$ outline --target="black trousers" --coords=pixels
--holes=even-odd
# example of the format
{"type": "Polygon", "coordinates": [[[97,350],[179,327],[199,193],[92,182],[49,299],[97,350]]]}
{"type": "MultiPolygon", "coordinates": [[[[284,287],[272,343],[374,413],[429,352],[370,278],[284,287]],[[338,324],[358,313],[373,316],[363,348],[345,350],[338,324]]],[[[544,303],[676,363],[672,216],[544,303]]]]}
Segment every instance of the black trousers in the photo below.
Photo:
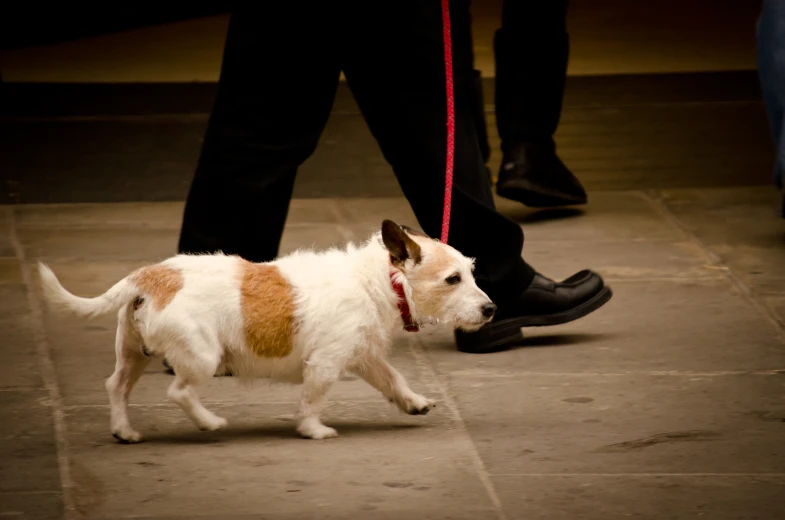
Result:
{"type": "MultiPolygon", "coordinates": [[[[535,143],[549,142],[557,129],[561,115],[569,52],[569,38],[566,30],[567,0],[503,0],[501,29],[496,32],[494,42],[496,72],[495,109],[498,131],[503,147],[520,142],[535,143]]],[[[489,156],[487,145],[483,145],[486,163],[489,156]]]]}
{"type": "MultiPolygon", "coordinates": [[[[227,37],[219,87],[186,205],[179,246],[180,253],[225,252],[258,262],[273,260],[277,255],[298,167],[313,153],[330,113],[340,75],[344,74],[371,131],[392,168],[425,233],[439,237],[443,207],[446,113],[441,10],[439,0],[304,2],[294,0],[245,6],[233,12],[227,37]]],[[[473,117],[473,61],[468,2],[455,2],[452,8],[456,113],[456,149],[451,226],[449,243],[477,261],[478,282],[497,302],[520,291],[530,284],[534,271],[521,258],[523,235],[521,227],[495,210],[489,179],[483,162],[473,117]]]]}

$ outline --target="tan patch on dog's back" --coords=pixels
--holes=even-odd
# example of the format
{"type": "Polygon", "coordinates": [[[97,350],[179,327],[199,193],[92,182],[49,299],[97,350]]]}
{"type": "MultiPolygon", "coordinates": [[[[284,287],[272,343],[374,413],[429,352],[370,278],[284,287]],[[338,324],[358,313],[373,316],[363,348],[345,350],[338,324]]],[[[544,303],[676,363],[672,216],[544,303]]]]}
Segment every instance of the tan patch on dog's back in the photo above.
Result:
{"type": "MultiPolygon", "coordinates": [[[[443,305],[444,301],[457,287],[444,283],[444,277],[450,276],[450,267],[455,264],[455,258],[443,246],[437,245],[428,249],[424,256],[423,263],[418,271],[409,275],[410,281],[437,282],[430,284],[427,292],[417,292],[418,308],[422,313],[438,315],[443,305]]],[[[416,292],[415,286],[412,291],[416,292]]]]}
{"type": "Polygon", "coordinates": [[[241,269],[241,305],[246,343],[257,356],[272,358],[286,357],[291,351],[295,325],[294,318],[295,305],[291,287],[277,267],[267,264],[256,264],[242,260],[241,269]]]}
{"type": "Polygon", "coordinates": [[[161,264],[156,264],[139,269],[132,274],[130,281],[138,287],[152,300],[154,308],[158,311],[162,310],[173,300],[175,296],[183,287],[183,276],[180,270],[161,264]]]}

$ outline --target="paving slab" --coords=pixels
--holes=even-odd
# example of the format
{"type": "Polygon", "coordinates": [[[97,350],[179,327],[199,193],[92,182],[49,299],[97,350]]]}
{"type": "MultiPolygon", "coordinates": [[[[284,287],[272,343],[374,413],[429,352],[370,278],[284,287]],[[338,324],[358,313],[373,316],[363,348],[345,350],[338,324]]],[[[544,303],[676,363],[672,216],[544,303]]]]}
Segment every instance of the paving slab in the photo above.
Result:
{"type": "Polygon", "coordinates": [[[0,517],[5,518],[32,520],[54,520],[64,518],[64,513],[61,492],[58,490],[56,491],[5,493],[0,493],[0,517]]]}
{"type": "Polygon", "coordinates": [[[305,519],[314,520],[342,520],[348,518],[372,518],[382,520],[397,520],[401,518],[431,520],[489,520],[498,518],[497,510],[475,508],[466,510],[454,511],[436,507],[429,509],[422,508],[414,509],[400,509],[389,511],[383,511],[374,505],[355,505],[355,506],[330,509],[322,507],[304,507],[299,511],[280,513],[218,514],[192,515],[141,516],[101,517],[106,520],[118,518],[138,520],[189,520],[193,519],[204,520],[301,520],[305,519]]]}
{"type": "Polygon", "coordinates": [[[178,233],[175,229],[152,229],[128,228],[121,230],[106,228],[85,229],[71,228],[36,228],[26,229],[18,229],[19,239],[26,252],[27,258],[30,262],[41,260],[46,262],[59,261],[85,262],[89,260],[123,260],[152,263],[169,257],[176,253],[178,233]]]}
{"type": "Polygon", "coordinates": [[[46,229],[67,228],[107,228],[111,229],[142,228],[168,229],[179,228],[184,208],[184,202],[122,202],[111,204],[80,203],[64,204],[36,204],[20,205],[14,208],[15,221],[17,229],[40,228],[46,229]]]}
{"type": "Polygon", "coordinates": [[[494,200],[499,211],[522,225],[526,239],[524,251],[531,245],[539,242],[566,241],[583,241],[595,243],[609,241],[674,240],[683,240],[683,235],[663,218],[658,209],[644,193],[635,191],[624,191],[620,192],[603,192],[591,193],[589,202],[585,207],[573,208],[534,210],[514,201],[498,197],[494,200]]]}
{"type": "Polygon", "coordinates": [[[27,289],[24,285],[16,284],[0,284],[0,328],[3,332],[3,339],[0,351],[0,390],[38,389],[42,387],[43,383],[38,370],[37,341],[37,324],[31,317],[28,306],[27,289]]]}
{"type": "MultiPolygon", "coordinates": [[[[280,513],[220,514],[193,515],[183,516],[178,515],[156,516],[123,516],[118,518],[138,520],[190,520],[195,518],[199,520],[300,520],[304,519],[321,520],[342,520],[348,518],[372,518],[382,520],[397,520],[401,518],[431,520],[489,520],[498,518],[497,510],[475,508],[456,511],[436,507],[430,508],[398,509],[390,511],[381,511],[378,506],[365,504],[331,509],[320,507],[303,508],[299,511],[280,513]]],[[[119,517],[102,517],[107,520],[119,517]]]]}
{"type": "Polygon", "coordinates": [[[425,517],[448,518],[443,506],[453,511],[472,511],[478,518],[492,518],[490,502],[466,451],[467,441],[445,413],[413,418],[380,407],[361,404],[330,407],[323,420],[339,429],[340,437],[323,442],[299,439],[290,424],[274,418],[290,411],[286,406],[268,405],[262,414],[256,406],[230,405],[216,409],[219,414],[241,418],[225,431],[212,433],[199,432],[179,411],[157,409],[138,418],[137,426],[148,435],[148,442],[136,445],[118,445],[105,431],[103,414],[89,409],[71,413],[69,417],[73,461],[84,472],[85,483],[75,482],[91,500],[80,506],[85,517],[151,516],[156,517],[212,515],[220,517],[243,514],[321,514],[348,517],[359,512],[384,511],[388,514],[422,511],[425,517]]]}
{"type": "MultiPolygon", "coordinates": [[[[177,253],[179,230],[175,228],[133,228],[113,229],[112,227],[76,228],[21,228],[18,233],[30,260],[83,262],[87,260],[119,260],[152,263],[165,259],[177,253]]],[[[310,247],[321,249],[345,243],[352,236],[336,224],[312,225],[297,224],[286,227],[281,244],[281,254],[285,254],[299,248],[310,247]]]]}
{"type": "Polygon", "coordinates": [[[710,518],[720,520],[771,520],[784,517],[785,509],[782,502],[782,490],[785,485],[785,476],[686,475],[661,475],[647,476],[615,475],[587,475],[559,476],[515,476],[492,479],[502,497],[508,517],[512,519],[543,520],[599,520],[635,518],[645,520],[710,518]]]}
{"type": "Polygon", "coordinates": [[[695,244],[685,240],[676,242],[655,240],[625,241],[616,240],[592,244],[585,241],[545,241],[529,240],[523,250],[525,260],[536,269],[552,279],[563,279],[581,270],[588,268],[600,273],[610,285],[618,280],[630,281],[645,280],[676,280],[717,279],[722,277],[724,273],[711,265],[707,260],[705,253],[695,244]]]}
{"type": "Polygon", "coordinates": [[[780,215],[781,196],[775,188],[767,186],[741,188],[700,190],[671,190],[663,193],[663,203],[685,228],[694,235],[745,283],[758,293],[785,295],[785,222],[780,215]]]}
{"type": "Polygon", "coordinates": [[[16,257],[0,257],[0,284],[22,284],[23,282],[21,267],[16,257]]]}
{"type": "Polygon", "coordinates": [[[773,296],[767,297],[764,300],[771,309],[776,317],[781,323],[785,324],[785,296],[773,296]]]}
{"type": "Polygon", "coordinates": [[[0,493],[39,492],[60,492],[60,485],[54,428],[49,405],[49,394],[42,390],[2,390],[0,394],[0,410],[2,410],[3,423],[0,438],[0,493]]]}
{"type": "Polygon", "coordinates": [[[492,475],[521,474],[664,473],[776,473],[785,475],[785,446],[781,441],[785,431],[785,372],[762,375],[624,375],[582,374],[498,376],[491,374],[483,376],[449,375],[449,391],[453,393],[468,430],[475,442],[488,470],[492,475]]]}

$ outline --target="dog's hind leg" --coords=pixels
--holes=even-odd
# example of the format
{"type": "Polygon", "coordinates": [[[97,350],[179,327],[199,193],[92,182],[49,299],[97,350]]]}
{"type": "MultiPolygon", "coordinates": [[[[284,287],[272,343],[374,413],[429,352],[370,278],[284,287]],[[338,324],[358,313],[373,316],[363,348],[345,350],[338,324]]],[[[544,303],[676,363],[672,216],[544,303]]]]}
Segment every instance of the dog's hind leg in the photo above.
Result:
{"type": "Polygon", "coordinates": [[[123,307],[118,314],[118,323],[115,346],[116,354],[116,365],[114,373],[108,378],[105,385],[109,396],[111,413],[110,429],[114,437],[122,442],[133,443],[142,441],[142,436],[131,427],[128,415],[128,403],[131,390],[142,374],[150,359],[143,352],[142,339],[131,323],[128,317],[128,307],[123,307]]]}
{"type": "Polygon", "coordinates": [[[221,361],[220,352],[209,345],[205,340],[192,337],[188,337],[188,343],[175,350],[169,360],[173,367],[176,377],[167,390],[168,397],[177,404],[201,430],[213,431],[225,427],[227,423],[226,419],[220,417],[205,408],[202,404],[195,389],[197,385],[212,378],[221,361]]]}
{"type": "Polygon", "coordinates": [[[368,356],[354,367],[354,371],[372,386],[382,393],[389,401],[397,405],[400,410],[411,415],[423,415],[436,406],[434,402],[419,394],[412,391],[404,377],[384,359],[376,356],[368,356]]]}
{"type": "Polygon", "coordinates": [[[303,386],[298,415],[298,431],[303,437],[313,439],[324,439],[339,436],[336,430],[323,424],[319,417],[326,403],[326,394],[334,383],[339,379],[344,367],[338,360],[326,358],[326,356],[319,356],[308,360],[304,369],[303,380],[303,386]]]}

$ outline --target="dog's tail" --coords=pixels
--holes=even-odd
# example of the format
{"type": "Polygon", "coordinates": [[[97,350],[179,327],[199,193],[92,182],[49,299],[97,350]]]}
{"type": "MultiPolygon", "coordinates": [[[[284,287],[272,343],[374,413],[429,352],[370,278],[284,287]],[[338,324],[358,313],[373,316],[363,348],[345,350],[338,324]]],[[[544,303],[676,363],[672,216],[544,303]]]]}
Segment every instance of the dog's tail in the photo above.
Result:
{"type": "Polygon", "coordinates": [[[92,298],[79,297],[66,290],[61,284],[52,270],[40,261],[38,265],[44,296],[51,304],[68,310],[80,316],[92,318],[114,311],[118,311],[122,306],[131,302],[139,293],[139,289],[126,278],[122,279],[102,295],[92,298]]]}

